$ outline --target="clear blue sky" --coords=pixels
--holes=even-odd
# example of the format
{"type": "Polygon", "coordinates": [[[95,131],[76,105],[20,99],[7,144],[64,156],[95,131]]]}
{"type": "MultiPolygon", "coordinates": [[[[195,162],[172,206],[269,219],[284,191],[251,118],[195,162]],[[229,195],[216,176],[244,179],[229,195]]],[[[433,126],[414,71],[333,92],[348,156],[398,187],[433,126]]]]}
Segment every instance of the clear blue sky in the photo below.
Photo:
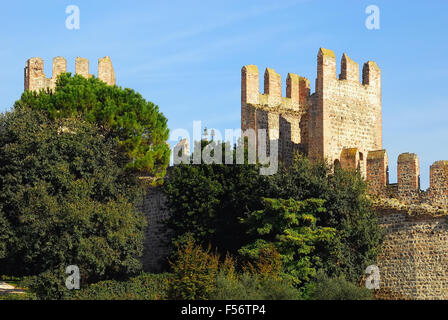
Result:
{"type": "Polygon", "coordinates": [[[111,57],[119,85],[137,90],[147,99],[157,104],[168,119],[170,129],[183,128],[191,130],[193,120],[202,120],[207,127],[223,128],[240,128],[240,70],[243,65],[256,64],[262,73],[268,65],[281,74],[283,84],[289,71],[310,78],[312,85],[316,76],[316,57],[319,46],[335,50],[338,62],[344,52],[361,65],[368,60],[375,60],[382,70],[383,132],[383,144],[389,155],[392,183],[396,178],[396,160],[399,153],[414,152],[420,156],[423,188],[429,185],[429,165],[437,160],[448,159],[447,141],[448,137],[448,46],[446,26],[448,15],[448,1],[335,0],[229,1],[109,1],[59,0],[34,2],[17,0],[2,3],[0,14],[0,67],[2,80],[0,87],[0,111],[9,110],[23,91],[23,69],[28,58],[38,56],[44,59],[47,78],[51,76],[51,59],[55,56],[65,56],[68,61],[68,71],[74,71],[74,60],[77,55],[91,60],[91,73],[97,74],[97,59],[107,55],[111,57]],[[365,26],[365,8],[373,3],[381,9],[380,30],[368,30],[365,26]],[[65,28],[66,7],[72,4],[80,6],[80,30],[69,30],[65,28]]]}

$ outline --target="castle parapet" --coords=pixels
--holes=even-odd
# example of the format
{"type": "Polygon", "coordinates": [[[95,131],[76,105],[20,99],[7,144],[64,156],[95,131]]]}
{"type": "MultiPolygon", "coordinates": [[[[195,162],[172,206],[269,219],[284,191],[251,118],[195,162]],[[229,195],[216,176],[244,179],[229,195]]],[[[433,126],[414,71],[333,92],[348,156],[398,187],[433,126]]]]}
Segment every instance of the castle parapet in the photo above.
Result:
{"type": "Polygon", "coordinates": [[[386,150],[379,150],[377,151],[369,151],[367,159],[367,174],[368,190],[370,194],[384,198],[396,198],[404,204],[413,205],[428,205],[435,208],[448,209],[448,161],[436,161],[430,168],[430,187],[425,191],[420,189],[420,174],[419,159],[417,155],[413,153],[404,153],[399,155],[397,162],[397,184],[391,185],[388,180],[388,160],[386,150]]]}
{"type": "Polygon", "coordinates": [[[444,207],[448,207],[448,161],[436,161],[430,168],[430,184],[429,195],[433,201],[436,205],[444,207]]]}
{"type": "Polygon", "coordinates": [[[412,153],[404,153],[399,155],[397,163],[398,194],[400,198],[405,199],[413,199],[420,190],[420,173],[419,160],[417,155],[412,153]]]}
{"type": "MultiPolygon", "coordinates": [[[[320,91],[324,90],[326,81],[333,80],[349,81],[355,83],[361,84],[359,74],[359,64],[351,59],[345,52],[341,59],[341,72],[338,80],[336,76],[337,73],[336,68],[336,57],[333,51],[325,48],[320,48],[318,54],[317,63],[318,67],[317,72],[316,87],[316,91],[320,91]]],[[[363,65],[362,76],[362,85],[369,86],[380,89],[381,85],[381,72],[377,64],[372,61],[368,61],[363,65]]]]}
{"type": "MultiPolygon", "coordinates": [[[[52,78],[46,78],[44,71],[44,61],[40,58],[36,57],[28,59],[24,72],[24,88],[26,92],[27,90],[34,91],[38,91],[44,89],[54,90],[58,76],[63,73],[67,72],[67,63],[65,58],[61,57],[56,57],[53,59],[52,78]]],[[[115,85],[116,81],[112,63],[109,57],[105,57],[98,60],[98,78],[109,85],[115,85]]],[[[87,59],[78,57],[75,63],[75,73],[88,78],[92,76],[89,73],[89,62],[87,59]]]]}
{"type": "Polygon", "coordinates": [[[243,107],[248,105],[279,109],[279,110],[302,111],[308,103],[308,99],[310,95],[310,87],[309,80],[294,73],[288,73],[286,80],[286,97],[282,97],[282,88],[281,77],[273,68],[266,68],[264,75],[264,94],[260,93],[259,88],[259,74],[257,66],[253,65],[247,65],[242,68],[242,83],[241,87],[242,91],[241,98],[243,107]]]}
{"type": "Polygon", "coordinates": [[[367,157],[367,163],[366,178],[368,185],[370,193],[376,195],[384,195],[387,186],[389,182],[388,167],[388,159],[386,150],[379,150],[375,151],[369,151],[367,157]]]}

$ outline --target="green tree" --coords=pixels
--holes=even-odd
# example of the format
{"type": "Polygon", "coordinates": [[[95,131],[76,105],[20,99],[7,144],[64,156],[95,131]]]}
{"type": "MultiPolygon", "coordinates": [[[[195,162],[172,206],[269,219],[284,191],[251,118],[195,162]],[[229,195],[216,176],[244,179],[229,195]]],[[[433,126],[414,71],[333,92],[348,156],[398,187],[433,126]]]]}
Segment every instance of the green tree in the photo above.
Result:
{"type": "MultiPolygon", "coordinates": [[[[228,165],[224,164],[184,164],[174,167],[163,187],[164,192],[167,196],[167,205],[170,209],[172,214],[167,222],[168,228],[174,232],[174,240],[189,232],[198,243],[210,243],[224,256],[229,252],[235,255],[240,247],[251,240],[247,234],[244,226],[240,223],[240,219],[248,212],[261,208],[259,195],[263,193],[263,185],[260,181],[259,169],[257,165],[239,164],[228,165]]],[[[203,143],[202,148],[207,144],[203,143]]]]}
{"type": "Polygon", "coordinates": [[[336,229],[337,233],[330,245],[318,247],[318,252],[323,262],[323,267],[330,276],[345,275],[346,279],[354,282],[358,281],[366,266],[375,262],[382,239],[382,234],[376,214],[372,209],[370,200],[367,195],[367,185],[358,171],[345,170],[331,167],[324,162],[312,163],[306,157],[298,156],[292,165],[288,167],[282,167],[276,175],[266,177],[265,183],[268,197],[285,199],[292,198],[298,201],[302,201],[313,198],[326,200],[323,205],[327,213],[318,217],[316,224],[321,227],[328,227],[336,229]]]}
{"type": "Polygon", "coordinates": [[[17,107],[27,107],[37,110],[45,110],[51,118],[72,118],[80,116],[84,119],[99,126],[105,136],[115,138],[118,146],[127,156],[126,168],[138,171],[143,171],[157,179],[164,177],[169,160],[170,148],[166,142],[169,134],[167,126],[167,119],[159,111],[158,107],[151,102],[146,101],[140,94],[131,89],[123,89],[117,86],[110,86],[94,77],[87,79],[79,75],[72,76],[69,72],[59,76],[54,92],[42,90],[38,93],[31,91],[26,91],[15,105],[17,107]]]}
{"type": "Polygon", "coordinates": [[[124,155],[116,150],[116,140],[105,137],[97,127],[81,119],[49,119],[45,111],[16,106],[13,111],[0,116],[0,235],[9,235],[1,244],[0,273],[11,273],[23,275],[34,275],[76,264],[80,269],[83,283],[103,279],[120,277],[137,272],[141,266],[138,258],[142,254],[145,222],[144,215],[136,209],[135,204],[139,201],[142,189],[137,176],[123,170],[124,155]]]}
{"type": "Polygon", "coordinates": [[[253,212],[241,221],[248,226],[248,233],[253,234],[257,239],[252,243],[247,245],[240,249],[240,253],[250,259],[259,259],[260,253],[273,244],[276,248],[281,256],[284,274],[285,273],[292,278],[297,287],[309,281],[316,273],[316,267],[321,264],[320,258],[316,250],[317,245],[327,245],[335,235],[335,229],[326,227],[318,227],[316,224],[318,217],[324,215],[326,211],[323,205],[324,201],[319,199],[310,199],[303,201],[276,199],[263,199],[264,205],[264,209],[253,212]]]}

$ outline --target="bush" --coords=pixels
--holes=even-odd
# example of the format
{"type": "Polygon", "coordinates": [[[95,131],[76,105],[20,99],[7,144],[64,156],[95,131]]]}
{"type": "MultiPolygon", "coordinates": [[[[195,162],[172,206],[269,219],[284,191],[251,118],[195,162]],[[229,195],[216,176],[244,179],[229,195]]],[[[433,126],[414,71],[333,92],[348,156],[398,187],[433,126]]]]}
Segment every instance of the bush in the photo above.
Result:
{"type": "MultiPolygon", "coordinates": [[[[287,167],[281,165],[277,174],[270,176],[260,176],[256,165],[228,165],[222,164],[180,165],[175,168],[172,177],[163,187],[167,197],[167,204],[173,213],[168,224],[169,228],[174,231],[174,237],[178,238],[187,233],[192,233],[199,242],[209,241],[222,255],[229,252],[235,256],[244,247],[253,246],[257,239],[268,238],[268,234],[262,236],[247,223],[242,225],[241,221],[259,212],[269,210],[264,202],[265,198],[288,201],[288,198],[300,203],[314,199],[319,199],[323,201],[315,217],[314,230],[330,229],[335,230],[333,240],[315,242],[310,253],[303,251],[298,254],[301,264],[290,268],[291,275],[306,282],[313,277],[316,268],[323,268],[331,276],[343,274],[351,281],[358,281],[367,265],[374,263],[382,240],[382,233],[366,192],[366,183],[358,172],[333,168],[325,163],[311,163],[306,157],[297,156],[293,164],[287,167]]],[[[272,238],[262,239],[265,243],[258,242],[261,246],[281,240],[272,238]]],[[[282,232],[290,227],[270,233],[287,238],[282,232]]],[[[243,254],[255,253],[255,250],[244,250],[243,254]]],[[[306,242],[301,248],[311,247],[306,242]]],[[[295,264],[293,258],[290,265],[295,264]]],[[[260,227],[261,232],[267,231],[260,227]]]]}
{"type": "Polygon", "coordinates": [[[224,274],[220,273],[217,278],[215,288],[209,293],[209,299],[214,300],[295,300],[300,298],[299,291],[293,287],[291,283],[287,281],[279,279],[267,278],[256,274],[244,273],[235,278],[228,277],[224,274]]]}
{"type": "Polygon", "coordinates": [[[109,280],[93,284],[85,288],[76,291],[72,299],[77,300],[162,300],[167,298],[167,291],[168,281],[171,276],[170,274],[143,274],[125,281],[119,281],[109,280]]]}
{"type": "Polygon", "coordinates": [[[201,246],[196,245],[191,235],[188,235],[183,241],[178,243],[177,253],[173,262],[170,261],[173,277],[169,282],[168,293],[168,298],[175,300],[202,300],[207,299],[208,294],[213,290],[218,271],[219,256],[210,253],[210,246],[207,250],[203,250],[201,246]]]}
{"type": "Polygon", "coordinates": [[[44,272],[38,275],[34,276],[25,277],[21,282],[21,286],[28,288],[27,293],[28,297],[34,297],[40,300],[57,300],[66,299],[71,296],[72,293],[66,288],[65,284],[65,280],[67,276],[62,268],[58,269],[50,270],[44,272]]]}
{"type": "Polygon", "coordinates": [[[373,300],[373,293],[368,289],[364,287],[360,287],[348,281],[342,276],[330,278],[323,272],[319,272],[314,287],[311,291],[311,299],[316,300],[373,300]]]}

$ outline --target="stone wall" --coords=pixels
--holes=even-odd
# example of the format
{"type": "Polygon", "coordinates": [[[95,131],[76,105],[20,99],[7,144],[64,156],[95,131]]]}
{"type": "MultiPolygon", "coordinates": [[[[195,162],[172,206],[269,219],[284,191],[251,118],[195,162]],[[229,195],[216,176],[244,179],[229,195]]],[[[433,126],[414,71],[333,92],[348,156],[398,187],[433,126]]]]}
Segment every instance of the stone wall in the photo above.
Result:
{"type": "Polygon", "coordinates": [[[380,223],[385,233],[385,238],[378,259],[378,265],[380,272],[380,290],[376,293],[379,299],[448,299],[448,222],[446,214],[432,215],[420,212],[414,212],[408,207],[389,209],[382,207],[380,211],[380,223]]]}
{"type": "MultiPolygon", "coordinates": [[[[46,78],[44,71],[44,61],[40,58],[36,57],[27,60],[24,72],[24,88],[25,90],[37,91],[48,88],[51,90],[55,89],[57,78],[60,74],[67,72],[67,63],[65,58],[61,57],[55,57],[53,60],[52,78],[46,78]]],[[[109,85],[115,85],[116,81],[112,63],[109,57],[105,57],[98,60],[98,78],[109,85]]],[[[75,73],[88,78],[92,76],[89,73],[89,62],[87,59],[78,57],[75,62],[75,73]]]]}

